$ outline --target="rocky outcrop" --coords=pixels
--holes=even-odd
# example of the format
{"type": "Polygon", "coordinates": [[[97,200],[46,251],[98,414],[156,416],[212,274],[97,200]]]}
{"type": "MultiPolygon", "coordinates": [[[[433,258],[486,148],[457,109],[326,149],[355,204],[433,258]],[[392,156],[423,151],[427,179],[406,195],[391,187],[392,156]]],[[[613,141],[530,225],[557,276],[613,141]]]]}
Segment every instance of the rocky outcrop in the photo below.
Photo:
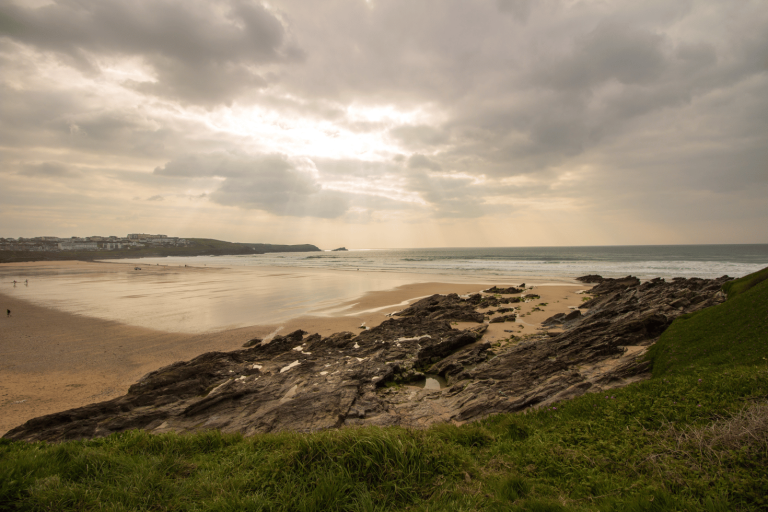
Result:
{"type": "Polygon", "coordinates": [[[494,304],[498,304],[499,300],[491,297],[484,302],[482,298],[479,294],[474,295],[468,300],[460,298],[457,294],[450,294],[446,296],[440,295],[435,295],[420,300],[404,310],[395,314],[396,316],[409,317],[424,320],[445,320],[479,322],[483,322],[484,318],[483,314],[475,311],[475,307],[484,304],[490,307],[492,298],[494,304]]]}
{"type": "Polygon", "coordinates": [[[648,363],[640,357],[678,315],[711,306],[725,300],[720,288],[727,278],[713,280],[689,279],[638,281],[626,279],[595,287],[585,313],[560,318],[566,330],[553,336],[514,338],[503,348],[481,341],[488,324],[465,330],[453,329],[450,322],[459,318],[482,322],[484,314],[475,310],[495,297],[481,296],[435,295],[420,301],[377,326],[357,334],[344,332],[325,337],[300,331],[273,338],[268,344],[254,339],[252,347],[228,353],[214,352],[162,368],[143,377],[120,398],[34,419],[6,433],[6,438],[21,440],[62,440],[98,437],[136,427],[153,432],[186,432],[211,429],[247,434],[291,430],[306,432],[355,425],[397,425],[421,428],[437,422],[467,422],[495,413],[513,412],[619,386],[647,377],[648,363]],[[414,386],[429,373],[445,377],[449,386],[435,391],[414,386]]]}
{"type": "Polygon", "coordinates": [[[508,315],[503,315],[491,318],[489,322],[490,323],[501,323],[505,322],[510,321],[514,322],[516,320],[516,316],[515,314],[512,314],[508,315]]]}
{"type": "Polygon", "coordinates": [[[500,287],[494,286],[490,289],[484,290],[484,293],[495,294],[516,294],[520,293],[524,291],[524,283],[520,288],[512,287],[500,287]]]}
{"type": "Polygon", "coordinates": [[[581,318],[581,313],[579,310],[575,310],[570,313],[559,313],[548,318],[541,325],[548,326],[557,326],[570,323],[577,320],[581,318]]]}
{"type": "Polygon", "coordinates": [[[599,284],[591,289],[589,293],[594,295],[598,295],[621,291],[631,287],[637,286],[640,284],[640,280],[633,276],[626,276],[628,277],[618,279],[606,278],[602,279],[599,284]]]}
{"type": "Polygon", "coordinates": [[[590,275],[582,276],[575,279],[578,281],[585,283],[591,284],[595,283],[599,283],[603,281],[603,277],[599,275],[592,274],[590,275]]]}

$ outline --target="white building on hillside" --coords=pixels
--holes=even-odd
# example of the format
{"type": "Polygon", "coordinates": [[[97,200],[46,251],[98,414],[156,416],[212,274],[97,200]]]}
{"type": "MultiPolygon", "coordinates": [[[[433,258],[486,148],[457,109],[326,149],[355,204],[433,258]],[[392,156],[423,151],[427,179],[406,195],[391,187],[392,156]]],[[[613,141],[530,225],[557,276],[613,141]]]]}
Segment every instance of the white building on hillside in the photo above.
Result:
{"type": "Polygon", "coordinates": [[[127,234],[127,238],[131,240],[146,240],[163,239],[167,238],[167,235],[159,234],[155,235],[149,234],[127,234]]]}
{"type": "Polygon", "coordinates": [[[57,245],[60,250],[97,250],[99,245],[95,242],[78,242],[74,241],[72,242],[62,242],[57,245]]]}

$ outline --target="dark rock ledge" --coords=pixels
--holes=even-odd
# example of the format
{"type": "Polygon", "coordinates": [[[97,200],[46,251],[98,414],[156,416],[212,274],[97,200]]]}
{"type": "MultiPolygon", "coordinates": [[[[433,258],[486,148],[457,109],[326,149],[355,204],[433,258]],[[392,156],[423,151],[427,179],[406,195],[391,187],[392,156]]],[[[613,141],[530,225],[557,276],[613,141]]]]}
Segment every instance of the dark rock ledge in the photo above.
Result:
{"type": "Polygon", "coordinates": [[[250,348],[227,353],[213,352],[151,372],[131,387],[124,397],[36,418],[8,432],[4,437],[12,439],[57,441],[98,437],[136,427],[154,432],[185,432],[212,429],[249,434],[287,430],[307,432],[353,425],[398,425],[421,428],[437,422],[463,423],[496,413],[513,412],[623,385],[648,377],[648,365],[640,357],[677,316],[723,302],[724,296],[720,289],[727,277],[712,280],[676,278],[670,282],[658,279],[642,283],[630,277],[618,280],[601,278],[590,293],[594,298],[583,305],[584,314],[561,319],[566,330],[552,338],[545,334],[495,349],[481,339],[487,325],[477,308],[498,307],[518,300],[514,297],[436,295],[419,301],[384,323],[358,334],[344,332],[325,337],[298,331],[263,344],[256,339],[250,348]],[[446,378],[450,386],[436,391],[408,385],[426,373],[438,374],[446,378]],[[476,321],[479,327],[466,330],[452,329],[450,321],[476,321]]]}

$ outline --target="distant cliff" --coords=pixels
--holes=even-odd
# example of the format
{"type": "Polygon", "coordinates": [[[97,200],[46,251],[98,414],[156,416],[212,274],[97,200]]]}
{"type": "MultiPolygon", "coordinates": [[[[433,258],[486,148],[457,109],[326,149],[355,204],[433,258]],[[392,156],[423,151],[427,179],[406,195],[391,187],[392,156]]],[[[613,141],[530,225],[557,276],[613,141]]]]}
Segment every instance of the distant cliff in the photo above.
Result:
{"type": "Polygon", "coordinates": [[[192,243],[185,247],[173,247],[151,246],[114,250],[46,251],[0,251],[0,263],[35,261],[70,260],[81,260],[90,261],[100,259],[115,259],[153,257],[219,255],[235,255],[292,252],[320,252],[319,248],[310,244],[288,245],[280,245],[257,243],[235,243],[211,239],[193,238],[186,238],[192,243]]]}

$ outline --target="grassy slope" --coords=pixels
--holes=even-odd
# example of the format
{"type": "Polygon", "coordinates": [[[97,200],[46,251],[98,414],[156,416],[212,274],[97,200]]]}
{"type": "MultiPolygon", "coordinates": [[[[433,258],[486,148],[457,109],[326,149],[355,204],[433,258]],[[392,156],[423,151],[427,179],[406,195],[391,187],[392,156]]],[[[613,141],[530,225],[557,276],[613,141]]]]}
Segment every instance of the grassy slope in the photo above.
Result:
{"type": "Polygon", "coordinates": [[[729,298],[731,298],[746,291],[760,283],[768,279],[768,267],[762,270],[739,279],[728,282],[723,285],[723,289],[727,294],[729,298]]]}
{"type": "Polygon", "coordinates": [[[98,440],[55,445],[0,442],[0,509],[45,510],[395,510],[599,510],[603,511],[730,510],[763,510],[768,508],[768,405],[768,282],[763,281],[716,307],[676,321],[653,348],[653,379],[606,394],[593,394],[525,414],[495,416],[481,422],[460,427],[442,425],[423,431],[388,428],[347,429],[308,435],[289,433],[248,438],[211,432],[184,436],[129,432],[98,440]]]}

